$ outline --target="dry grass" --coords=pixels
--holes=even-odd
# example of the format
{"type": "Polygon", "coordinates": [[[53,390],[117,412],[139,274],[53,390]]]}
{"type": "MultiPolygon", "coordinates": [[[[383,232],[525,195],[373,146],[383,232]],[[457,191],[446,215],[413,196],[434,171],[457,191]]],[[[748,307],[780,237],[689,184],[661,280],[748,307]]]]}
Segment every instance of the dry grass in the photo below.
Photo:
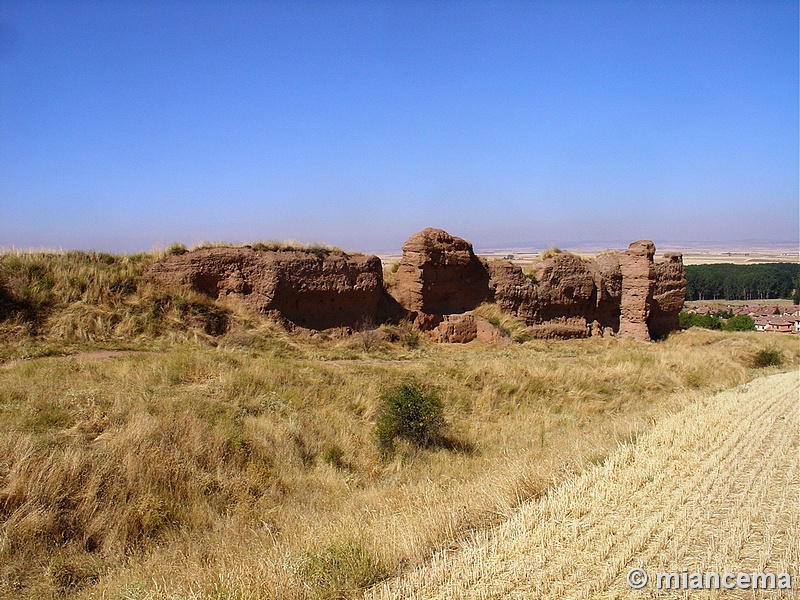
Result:
{"type": "MultiPolygon", "coordinates": [[[[688,592],[657,592],[656,572],[753,572],[791,573],[797,566],[800,534],[797,433],[800,422],[797,402],[798,376],[796,372],[778,374],[714,396],[702,396],[680,413],[663,420],[633,444],[626,444],[590,472],[568,479],[539,500],[527,503],[512,518],[495,528],[479,533],[457,554],[441,552],[424,568],[375,589],[372,597],[436,599],[483,598],[601,598],[684,597],[688,592]],[[631,567],[645,568],[652,578],[646,590],[631,590],[624,577],[631,567]]],[[[766,597],[756,592],[746,597],[766,597]]],[[[768,595],[786,597],[777,591],[768,595]]]]}
{"type": "Polygon", "coordinates": [[[253,316],[183,288],[152,284],[142,278],[145,268],[172,250],[159,253],[116,256],[102,253],[68,252],[7,253],[0,256],[0,359],[19,358],[74,352],[84,347],[151,349],[154,344],[202,340],[213,345],[221,334],[231,331],[245,332],[264,331],[266,324],[253,316]]]}
{"type": "MultiPolygon", "coordinates": [[[[295,240],[276,241],[276,240],[263,241],[245,244],[238,244],[222,241],[204,241],[194,246],[190,249],[183,244],[178,242],[173,243],[166,247],[159,255],[180,255],[190,251],[212,248],[250,248],[258,252],[263,251],[300,251],[311,252],[317,254],[323,254],[336,253],[345,254],[341,248],[320,243],[304,244],[295,240]]],[[[361,253],[355,253],[357,256],[361,253]]]]}
{"type": "MultiPolygon", "coordinates": [[[[246,247],[258,252],[273,251],[296,251],[309,252],[320,255],[326,255],[331,253],[346,254],[341,248],[320,243],[304,244],[295,240],[275,241],[277,240],[270,240],[266,241],[244,244],[234,244],[222,241],[212,242],[203,242],[191,248],[193,250],[221,247],[229,248],[246,247]]],[[[188,251],[183,246],[182,252],[188,251]]],[[[349,253],[355,255],[360,255],[360,253],[349,253]]],[[[176,247],[180,250],[181,244],[176,247]]]]}
{"type": "MultiPolygon", "coordinates": [[[[139,353],[103,361],[51,358],[13,362],[0,370],[0,589],[6,597],[172,598],[176,597],[301,598],[349,596],[380,578],[418,564],[437,549],[512,514],[523,500],[541,495],[563,477],[602,460],[621,441],[638,435],[656,418],[682,405],[677,392],[725,388],[752,377],[747,360],[766,344],[760,335],[688,331],[657,344],[595,339],[570,342],[533,341],[503,348],[388,344],[370,354],[347,345],[347,341],[297,343],[276,332],[247,337],[240,331],[221,337],[216,348],[205,343],[173,342],[157,353],[139,353]],[[449,437],[459,444],[427,450],[400,444],[390,459],[382,459],[373,426],[381,391],[411,378],[434,387],[444,400],[449,437]]],[[[798,346],[778,338],[787,365],[798,364],[798,346]]]]}
{"type": "MultiPolygon", "coordinates": [[[[37,253],[0,256],[0,507],[0,598],[333,598],[357,596],[364,586],[422,563],[439,549],[460,543],[472,532],[508,517],[527,499],[541,496],[557,482],[603,460],[622,441],[631,439],[686,402],[686,392],[724,389],[756,376],[751,359],[762,349],[779,350],[785,369],[797,368],[800,350],[793,337],[689,330],[652,345],[626,340],[529,341],[505,346],[439,346],[424,342],[408,323],[380,327],[379,333],[332,341],[319,336],[300,342],[266,322],[181,289],[152,288],[139,278],[156,254],[122,257],[85,253],[37,253]],[[422,449],[399,440],[390,456],[381,455],[374,424],[383,391],[410,380],[429,386],[443,401],[449,443],[422,449]],[[112,347],[137,351],[105,360],[83,360],[75,353],[112,347]]],[[[518,324],[489,306],[482,309],[520,340],[518,324]]]]}
{"type": "Polygon", "coordinates": [[[491,303],[483,303],[473,311],[477,315],[487,320],[500,330],[503,334],[516,342],[523,342],[528,341],[534,337],[532,330],[523,320],[501,310],[498,305],[491,303]]]}
{"type": "Polygon", "coordinates": [[[589,255],[571,251],[566,251],[556,247],[551,247],[541,252],[536,258],[534,262],[534,265],[547,259],[552,258],[560,254],[567,254],[575,257],[584,262],[593,262],[597,256],[609,254],[614,254],[618,251],[613,250],[609,250],[598,253],[594,255],[589,255]]]}

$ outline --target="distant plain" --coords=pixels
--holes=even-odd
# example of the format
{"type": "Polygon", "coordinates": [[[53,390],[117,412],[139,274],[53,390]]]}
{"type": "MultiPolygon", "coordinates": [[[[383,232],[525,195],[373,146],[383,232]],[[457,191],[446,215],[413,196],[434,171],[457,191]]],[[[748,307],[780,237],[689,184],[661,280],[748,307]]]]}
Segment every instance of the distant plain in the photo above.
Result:
{"type": "MultiPolygon", "coordinates": [[[[660,245],[656,242],[656,258],[666,252],[679,252],[683,254],[683,261],[685,265],[730,263],[735,264],[800,263],[800,247],[787,242],[779,244],[769,243],[755,243],[751,246],[736,244],[680,244],[676,243],[660,245]]],[[[488,260],[510,259],[515,263],[523,267],[532,264],[547,247],[518,247],[476,248],[476,254],[488,260]]],[[[628,245],[622,244],[582,244],[560,248],[563,250],[589,257],[608,250],[625,250],[628,245]]],[[[378,253],[384,265],[388,266],[402,258],[401,251],[378,253]]]]}

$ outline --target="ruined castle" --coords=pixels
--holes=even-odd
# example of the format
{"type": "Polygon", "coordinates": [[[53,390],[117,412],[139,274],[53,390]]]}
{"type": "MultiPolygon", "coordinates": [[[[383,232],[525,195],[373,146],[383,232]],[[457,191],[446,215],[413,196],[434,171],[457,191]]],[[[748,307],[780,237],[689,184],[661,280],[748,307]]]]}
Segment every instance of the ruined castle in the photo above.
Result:
{"type": "Polygon", "coordinates": [[[494,302],[505,311],[525,321],[535,336],[560,338],[614,335],[644,340],[657,339],[678,328],[678,316],[684,301],[686,286],[685,271],[681,254],[669,253],[654,261],[655,247],[651,241],[634,241],[626,251],[604,253],[591,260],[561,251],[535,264],[529,274],[508,260],[485,261],[476,256],[470,243],[441,230],[428,228],[410,237],[403,246],[403,254],[392,286],[385,285],[381,261],[377,256],[351,255],[338,251],[288,250],[257,250],[250,247],[214,247],[170,256],[152,265],[146,275],[153,280],[188,286],[215,299],[231,301],[278,319],[289,326],[309,329],[352,328],[406,318],[440,342],[475,340],[484,324],[471,311],[484,302],[494,302]]]}

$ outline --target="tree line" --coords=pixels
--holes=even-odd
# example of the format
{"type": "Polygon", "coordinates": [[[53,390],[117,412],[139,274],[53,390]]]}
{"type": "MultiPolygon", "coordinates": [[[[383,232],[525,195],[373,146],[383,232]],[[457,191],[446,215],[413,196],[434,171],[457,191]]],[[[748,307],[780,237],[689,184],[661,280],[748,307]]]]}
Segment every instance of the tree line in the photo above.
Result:
{"type": "Polygon", "coordinates": [[[771,263],[747,265],[724,264],[686,265],[687,288],[685,300],[711,300],[716,299],[739,300],[757,300],[777,298],[793,298],[796,305],[800,299],[800,264],[790,263],[771,263]]]}
{"type": "Polygon", "coordinates": [[[755,320],[748,315],[739,315],[733,316],[729,311],[721,311],[714,314],[708,314],[706,315],[683,312],[679,314],[680,329],[687,329],[691,327],[698,327],[710,329],[729,331],[751,331],[755,330],[755,320]]]}

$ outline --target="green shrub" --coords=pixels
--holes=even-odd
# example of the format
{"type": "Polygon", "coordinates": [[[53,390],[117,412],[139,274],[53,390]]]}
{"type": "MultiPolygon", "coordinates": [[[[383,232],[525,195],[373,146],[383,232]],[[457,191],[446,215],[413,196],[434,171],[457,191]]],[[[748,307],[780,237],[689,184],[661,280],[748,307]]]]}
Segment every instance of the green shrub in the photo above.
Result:
{"type": "Polygon", "coordinates": [[[752,358],[751,363],[754,368],[764,368],[772,366],[780,366],[783,361],[781,351],[776,348],[769,348],[767,349],[763,349],[757,352],[752,358]]]}
{"type": "Polygon", "coordinates": [[[755,331],[755,322],[753,318],[748,315],[738,315],[730,318],[728,320],[723,326],[723,330],[728,331],[755,331]]]}
{"type": "Polygon", "coordinates": [[[404,383],[384,393],[381,398],[381,405],[376,426],[378,440],[383,451],[391,451],[394,441],[398,438],[403,438],[421,447],[426,447],[441,441],[441,434],[445,426],[442,402],[436,393],[416,383],[404,383]]]}

